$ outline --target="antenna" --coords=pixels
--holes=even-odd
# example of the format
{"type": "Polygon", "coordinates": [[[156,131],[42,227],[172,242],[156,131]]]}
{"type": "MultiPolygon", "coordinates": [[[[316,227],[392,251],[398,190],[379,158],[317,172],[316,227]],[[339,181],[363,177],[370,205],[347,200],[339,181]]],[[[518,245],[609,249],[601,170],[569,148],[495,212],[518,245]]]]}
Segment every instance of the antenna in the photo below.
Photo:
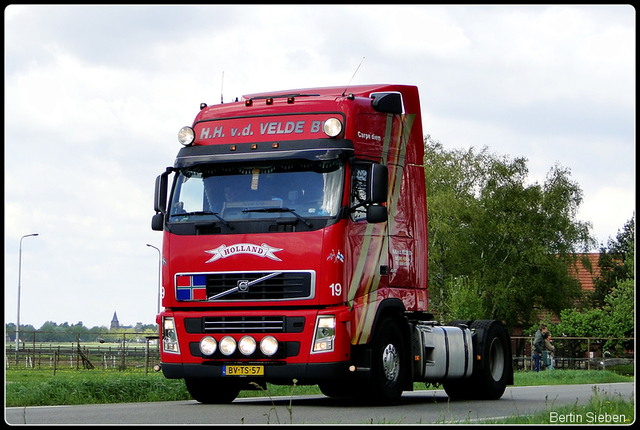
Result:
{"type": "Polygon", "coordinates": [[[342,96],[344,96],[352,81],[359,69],[363,62],[364,61],[365,57],[363,57],[360,63],[356,69],[353,75],[344,91],[343,90],[342,96]]]}
{"type": "Polygon", "coordinates": [[[225,103],[224,102],[223,97],[223,92],[224,76],[224,71],[222,72],[221,87],[221,104],[225,103]]]}

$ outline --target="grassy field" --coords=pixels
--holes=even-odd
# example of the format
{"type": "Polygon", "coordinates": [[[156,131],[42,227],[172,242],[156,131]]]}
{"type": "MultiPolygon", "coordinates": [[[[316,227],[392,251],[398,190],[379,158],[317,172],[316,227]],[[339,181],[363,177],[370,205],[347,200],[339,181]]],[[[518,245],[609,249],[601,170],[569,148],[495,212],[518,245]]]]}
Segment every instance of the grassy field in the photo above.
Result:
{"type": "MultiPolygon", "coordinates": [[[[78,405],[83,404],[141,402],[183,400],[191,399],[182,380],[168,380],[160,373],[152,372],[148,374],[138,371],[59,370],[54,377],[51,371],[27,370],[6,370],[6,406],[78,405]]],[[[536,373],[519,371],[514,374],[515,386],[550,385],[625,382],[630,382],[634,379],[608,371],[566,370],[556,370],[536,373]]],[[[242,391],[239,397],[264,396],[268,395],[273,397],[280,396],[312,394],[321,394],[317,386],[277,386],[268,384],[267,391],[242,391]]],[[[422,383],[414,383],[414,389],[418,390],[428,388],[422,383]]]]}

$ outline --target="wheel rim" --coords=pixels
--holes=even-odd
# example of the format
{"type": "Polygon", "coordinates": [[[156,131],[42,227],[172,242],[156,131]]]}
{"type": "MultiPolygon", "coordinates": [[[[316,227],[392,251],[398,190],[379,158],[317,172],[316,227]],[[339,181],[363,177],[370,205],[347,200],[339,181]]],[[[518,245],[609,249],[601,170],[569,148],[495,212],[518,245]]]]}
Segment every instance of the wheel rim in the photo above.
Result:
{"type": "Polygon", "coordinates": [[[498,338],[494,338],[491,343],[490,347],[489,356],[489,368],[491,376],[494,381],[498,381],[503,377],[505,363],[504,350],[502,343],[498,338]]]}
{"type": "Polygon", "coordinates": [[[395,345],[389,343],[383,351],[382,358],[382,367],[386,378],[388,382],[392,383],[396,381],[398,377],[400,364],[399,359],[399,355],[395,345]]]}

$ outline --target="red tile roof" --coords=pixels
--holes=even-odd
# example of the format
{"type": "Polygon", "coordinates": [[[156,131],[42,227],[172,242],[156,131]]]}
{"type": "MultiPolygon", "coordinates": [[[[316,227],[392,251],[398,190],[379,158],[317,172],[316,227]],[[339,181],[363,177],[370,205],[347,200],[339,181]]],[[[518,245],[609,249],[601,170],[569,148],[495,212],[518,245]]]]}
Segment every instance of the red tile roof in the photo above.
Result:
{"type": "Polygon", "coordinates": [[[571,273],[582,285],[582,290],[590,292],[594,290],[594,285],[593,278],[598,278],[600,271],[598,265],[599,253],[590,253],[586,254],[578,254],[578,260],[571,273]],[[592,268],[588,268],[589,264],[584,264],[583,261],[586,257],[592,268]]]}
{"type": "MultiPolygon", "coordinates": [[[[590,292],[594,291],[594,284],[593,279],[598,277],[600,272],[598,265],[599,253],[588,253],[586,254],[577,254],[577,263],[571,270],[571,274],[580,282],[583,292],[590,292]],[[588,263],[583,263],[585,257],[588,263]],[[589,262],[591,267],[589,269],[589,262]]],[[[558,324],[560,321],[559,317],[547,310],[541,310],[541,319],[543,319],[551,313],[551,323],[558,324]]]]}

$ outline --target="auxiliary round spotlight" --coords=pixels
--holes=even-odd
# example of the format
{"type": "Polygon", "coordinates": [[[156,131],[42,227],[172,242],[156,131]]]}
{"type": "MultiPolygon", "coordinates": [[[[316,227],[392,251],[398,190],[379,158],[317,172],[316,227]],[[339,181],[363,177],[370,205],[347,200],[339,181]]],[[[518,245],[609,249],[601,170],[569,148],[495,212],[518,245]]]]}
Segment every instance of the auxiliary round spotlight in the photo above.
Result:
{"type": "Polygon", "coordinates": [[[248,356],[254,353],[257,345],[256,341],[253,337],[249,336],[245,336],[240,339],[238,344],[238,348],[243,355],[248,356]]]}
{"type": "Polygon", "coordinates": [[[178,139],[180,143],[184,146],[187,146],[193,143],[195,139],[195,133],[193,129],[190,127],[186,126],[182,128],[181,128],[178,134],[178,139]]]}
{"type": "Polygon", "coordinates": [[[278,341],[272,336],[265,336],[260,342],[260,349],[263,354],[267,356],[272,356],[277,352],[278,348],[278,341]]]}
{"type": "Polygon", "coordinates": [[[229,336],[225,336],[220,340],[219,345],[220,352],[226,356],[229,356],[233,354],[236,350],[237,345],[235,340],[233,337],[229,336]]]}
{"type": "Polygon", "coordinates": [[[323,129],[325,133],[330,137],[336,137],[342,132],[343,126],[340,120],[336,118],[329,118],[324,122],[323,129]]]}
{"type": "Polygon", "coordinates": [[[210,336],[206,336],[201,339],[201,340],[199,345],[201,353],[204,355],[209,356],[215,353],[215,352],[217,348],[217,343],[215,339],[210,336]]]}

